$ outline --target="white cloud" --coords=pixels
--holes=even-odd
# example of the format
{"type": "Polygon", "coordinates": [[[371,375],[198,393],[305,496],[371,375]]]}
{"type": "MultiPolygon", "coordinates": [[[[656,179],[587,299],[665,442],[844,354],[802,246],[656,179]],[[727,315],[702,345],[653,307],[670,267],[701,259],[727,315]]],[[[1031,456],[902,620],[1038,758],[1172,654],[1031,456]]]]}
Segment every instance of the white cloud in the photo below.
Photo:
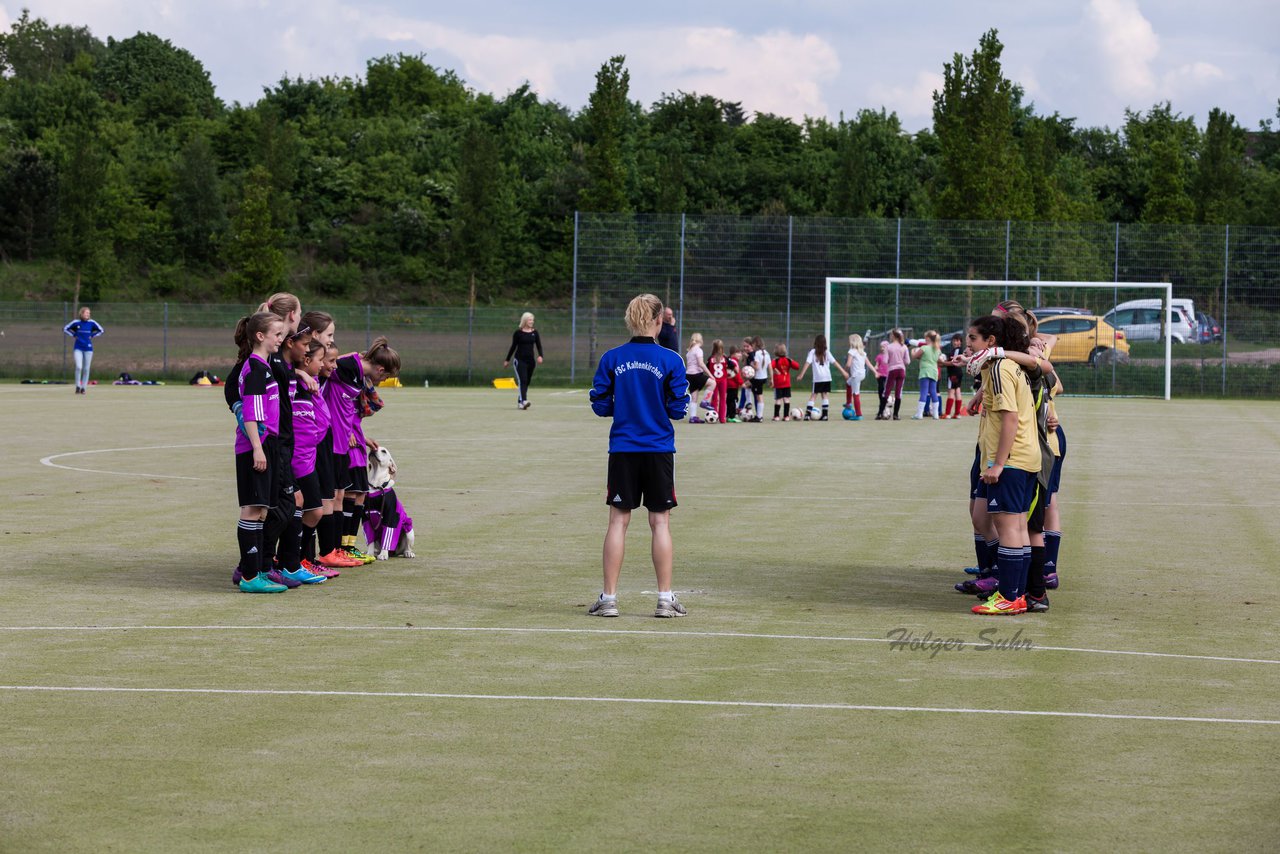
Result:
{"type": "Polygon", "coordinates": [[[1135,0],[1090,0],[1087,14],[1094,27],[1098,42],[1109,71],[1107,84],[1119,94],[1126,97],[1147,98],[1154,94],[1156,89],[1156,78],[1151,66],[1159,51],[1159,40],[1151,24],[1139,9],[1135,0]]]}
{"type": "Polygon", "coordinates": [[[7,32],[11,27],[12,23],[11,19],[3,5],[0,5],[0,30],[7,32]]]}
{"type": "Polygon", "coordinates": [[[876,83],[868,87],[867,93],[872,104],[878,106],[883,105],[888,111],[897,113],[906,127],[927,127],[932,121],[933,93],[942,89],[945,81],[942,73],[921,70],[916,72],[914,78],[910,84],[899,86],[876,83]]]}

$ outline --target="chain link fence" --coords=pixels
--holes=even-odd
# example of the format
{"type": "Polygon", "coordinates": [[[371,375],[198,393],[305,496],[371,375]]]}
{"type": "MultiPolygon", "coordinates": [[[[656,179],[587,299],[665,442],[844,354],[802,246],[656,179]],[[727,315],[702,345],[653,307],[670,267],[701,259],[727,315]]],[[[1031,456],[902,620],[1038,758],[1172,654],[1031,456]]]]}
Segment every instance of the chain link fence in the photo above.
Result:
{"type": "MultiPolygon", "coordinates": [[[[731,344],[759,334],[771,351],[780,342],[802,357],[823,328],[827,277],[1017,280],[1026,284],[988,293],[980,289],[881,288],[845,295],[833,305],[832,350],[842,356],[847,333],[880,335],[896,326],[918,336],[930,328],[948,335],[1004,298],[1015,298],[1028,307],[1071,307],[1102,317],[1129,300],[1160,296],[1154,289],[1133,287],[1132,283],[1172,283],[1174,297],[1194,300],[1195,333],[1173,351],[1173,396],[1280,397],[1280,228],[832,219],[821,218],[579,214],[576,224],[574,358],[576,372],[590,371],[601,352],[625,337],[620,314],[636,292],[653,291],[676,310],[682,343],[694,332],[731,344]],[[1037,280],[1114,282],[1114,289],[1055,289],[1036,286],[1037,280]]],[[[1163,396],[1164,345],[1135,333],[1126,359],[1061,365],[1068,388],[1078,393],[1163,396]]]]}
{"type": "MultiPolygon", "coordinates": [[[[1126,285],[1137,282],[1171,282],[1175,298],[1192,298],[1205,323],[1192,342],[1174,346],[1173,396],[1280,397],[1280,229],[1250,227],[959,222],[771,217],[579,214],[575,218],[575,246],[569,305],[498,307],[321,306],[335,315],[340,347],[362,350],[375,335],[386,335],[403,358],[405,383],[480,384],[506,374],[501,364],[522,311],[533,310],[546,352],[538,383],[587,385],[601,353],[627,339],[622,310],[636,293],[650,290],[675,309],[682,342],[694,331],[729,344],[759,334],[771,350],[780,342],[802,357],[824,324],[825,280],[829,277],[1015,280],[1026,283],[1000,292],[953,288],[945,295],[908,288],[870,290],[833,301],[832,350],[843,355],[847,333],[880,335],[896,325],[918,336],[928,329],[950,334],[990,308],[994,298],[1015,297],[1026,306],[1068,306],[1104,316],[1123,301],[1156,294],[1126,285]],[[1115,289],[1059,290],[1037,287],[1036,281],[1114,281],[1115,289]]],[[[125,371],[137,379],[185,380],[201,369],[225,376],[235,359],[231,331],[249,305],[153,303],[94,303],[94,316],[107,332],[95,342],[94,378],[109,382],[125,371]]],[[[71,339],[60,332],[75,312],[71,303],[0,303],[0,374],[12,378],[68,380],[72,377],[71,339]]],[[[1163,394],[1163,346],[1133,339],[1128,361],[1061,365],[1070,391],[1099,394],[1163,394]]]]}

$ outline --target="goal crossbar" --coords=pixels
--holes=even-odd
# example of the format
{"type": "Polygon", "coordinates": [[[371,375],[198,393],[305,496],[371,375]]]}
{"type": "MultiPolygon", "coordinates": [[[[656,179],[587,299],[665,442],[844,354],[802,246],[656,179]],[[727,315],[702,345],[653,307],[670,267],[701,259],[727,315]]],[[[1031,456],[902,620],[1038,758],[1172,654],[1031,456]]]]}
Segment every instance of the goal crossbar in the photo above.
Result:
{"type": "Polygon", "coordinates": [[[1153,288],[1164,291],[1163,317],[1165,360],[1164,385],[1164,400],[1171,400],[1172,358],[1172,325],[1167,321],[1172,302],[1172,282],[1083,282],[969,279],[866,278],[862,277],[827,277],[825,281],[824,334],[829,343],[832,339],[832,286],[838,284],[888,286],[994,287],[1017,288],[1036,287],[1052,289],[1058,287],[1109,289],[1153,288]]]}

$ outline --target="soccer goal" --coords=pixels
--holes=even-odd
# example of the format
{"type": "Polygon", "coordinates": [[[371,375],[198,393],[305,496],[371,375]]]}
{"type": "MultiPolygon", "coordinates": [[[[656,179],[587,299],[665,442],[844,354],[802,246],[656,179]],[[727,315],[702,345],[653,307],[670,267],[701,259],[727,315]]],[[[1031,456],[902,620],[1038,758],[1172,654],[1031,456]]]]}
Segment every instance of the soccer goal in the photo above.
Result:
{"type": "Polygon", "coordinates": [[[824,332],[834,351],[843,353],[843,334],[862,333],[870,356],[874,357],[878,343],[893,328],[902,329],[908,338],[920,338],[929,329],[941,333],[944,348],[953,334],[963,335],[972,319],[989,313],[999,301],[1013,298],[1035,314],[1043,329],[1059,338],[1053,357],[1069,394],[1162,397],[1170,400],[1172,380],[1172,283],[1162,283],[829,277],[825,281],[824,332]]]}

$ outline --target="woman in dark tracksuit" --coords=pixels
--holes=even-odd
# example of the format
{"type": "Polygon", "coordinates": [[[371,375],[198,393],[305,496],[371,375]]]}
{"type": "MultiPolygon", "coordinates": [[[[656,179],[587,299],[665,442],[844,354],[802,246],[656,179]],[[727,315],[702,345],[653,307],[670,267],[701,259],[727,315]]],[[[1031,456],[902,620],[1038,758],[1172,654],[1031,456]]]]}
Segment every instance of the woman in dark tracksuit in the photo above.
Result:
{"type": "Polygon", "coordinates": [[[514,356],[514,367],[518,384],[518,409],[529,409],[530,404],[527,398],[528,387],[536,365],[543,363],[542,346],[539,334],[534,328],[534,314],[527,312],[521,316],[519,328],[513,333],[511,346],[503,363],[505,367],[511,364],[514,356]]]}

